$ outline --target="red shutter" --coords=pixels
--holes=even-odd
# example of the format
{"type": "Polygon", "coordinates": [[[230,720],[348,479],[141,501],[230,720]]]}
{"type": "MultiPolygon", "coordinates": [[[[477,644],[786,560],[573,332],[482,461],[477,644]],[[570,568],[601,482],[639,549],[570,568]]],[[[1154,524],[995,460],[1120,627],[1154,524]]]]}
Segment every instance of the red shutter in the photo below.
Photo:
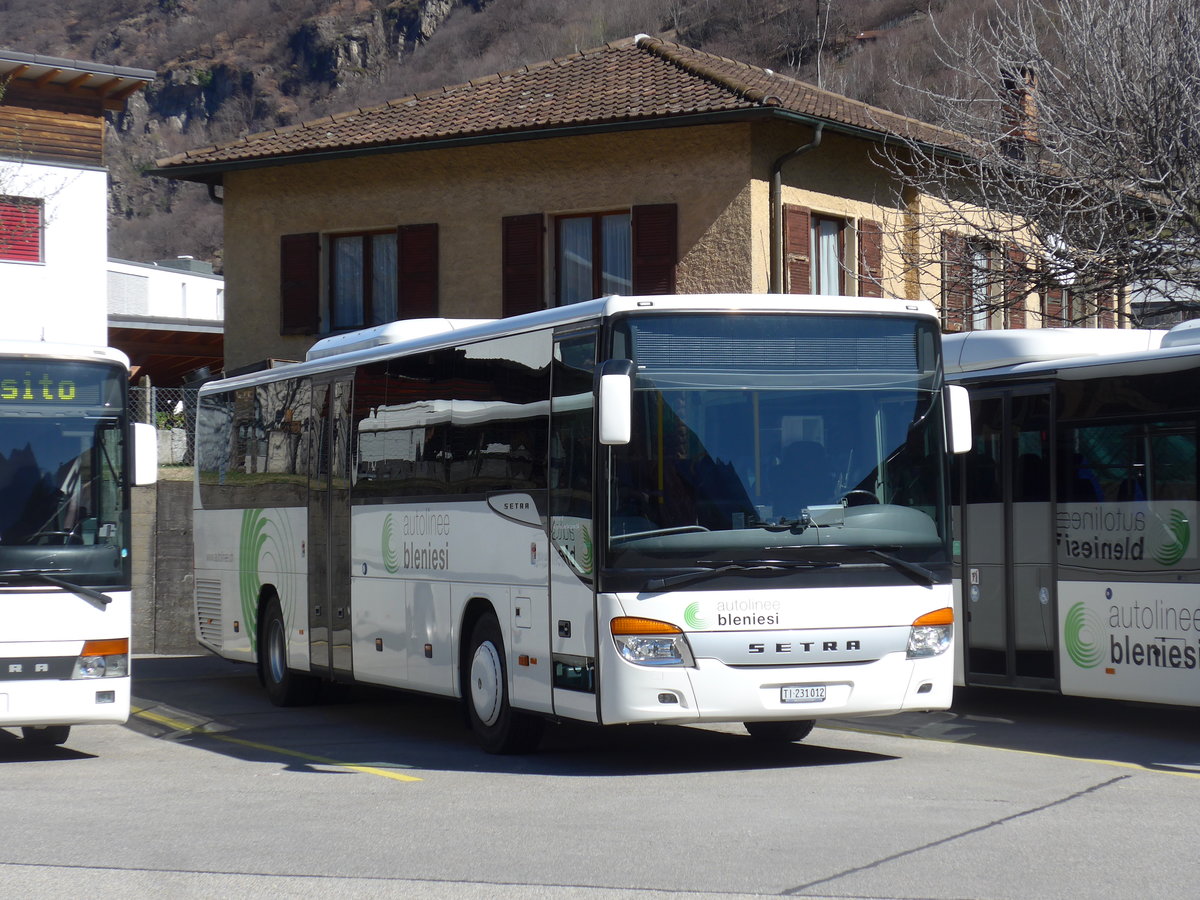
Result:
{"type": "Polygon", "coordinates": [[[438,224],[428,224],[401,226],[398,230],[398,268],[397,285],[399,318],[419,318],[436,316],[438,312],[439,259],[438,252],[438,224]]]}
{"type": "Polygon", "coordinates": [[[965,330],[967,323],[967,305],[969,268],[967,264],[967,244],[964,236],[946,231],[941,233],[942,283],[942,309],[943,329],[948,332],[959,332],[965,330]]]}
{"type": "Polygon", "coordinates": [[[858,295],[864,297],[882,297],[882,228],[879,222],[868,220],[860,220],[858,227],[858,270],[859,274],[858,295]]]}
{"type": "Polygon", "coordinates": [[[676,293],[677,235],[677,206],[673,204],[659,204],[632,207],[632,295],[659,295],[676,293]]]}
{"type": "Polygon", "coordinates": [[[282,235],[280,239],[280,334],[315,334],[319,329],[320,273],[320,236],[317,232],[300,234],[282,235]]]}
{"type": "Polygon", "coordinates": [[[1019,329],[1027,327],[1026,300],[1028,289],[1028,277],[1025,266],[1027,255],[1015,246],[1009,245],[1005,251],[1005,316],[1009,328],[1019,329]]]}
{"type": "Polygon", "coordinates": [[[1056,287],[1046,286],[1045,291],[1043,326],[1048,327],[1061,326],[1063,314],[1063,287],[1056,287]]]}
{"type": "Polygon", "coordinates": [[[507,317],[545,308],[544,289],[544,237],[543,218],[540,213],[527,215],[505,217],[502,222],[502,314],[507,317]]]}
{"type": "Polygon", "coordinates": [[[41,210],[41,200],[5,197],[0,199],[0,260],[27,262],[42,262],[41,237],[42,233],[41,210]]]}
{"type": "Polygon", "coordinates": [[[1115,298],[1111,291],[1105,290],[1097,293],[1098,321],[1098,326],[1102,328],[1116,328],[1115,305],[1115,298]]]}
{"type": "Polygon", "coordinates": [[[783,213],[784,239],[784,264],[786,285],[785,293],[808,294],[812,292],[811,263],[811,217],[810,210],[804,207],[785,204],[783,213]]]}

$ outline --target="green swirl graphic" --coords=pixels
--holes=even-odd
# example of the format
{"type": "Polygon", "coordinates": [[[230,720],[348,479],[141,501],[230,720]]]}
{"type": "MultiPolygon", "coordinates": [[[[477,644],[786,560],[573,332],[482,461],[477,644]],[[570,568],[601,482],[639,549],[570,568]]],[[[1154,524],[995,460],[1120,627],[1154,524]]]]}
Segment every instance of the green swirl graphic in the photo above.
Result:
{"type": "Polygon", "coordinates": [[[1173,539],[1159,547],[1155,554],[1155,559],[1161,566],[1173,566],[1179,563],[1186,553],[1190,543],[1190,525],[1185,515],[1181,510],[1173,509],[1166,527],[1173,539]]]}
{"type": "Polygon", "coordinates": [[[594,547],[592,538],[587,527],[581,525],[579,529],[578,542],[582,544],[582,551],[577,560],[578,566],[583,574],[592,574],[594,563],[594,547]]]}
{"type": "Polygon", "coordinates": [[[685,621],[690,628],[697,630],[705,630],[708,626],[708,620],[699,615],[700,602],[693,602],[687,606],[684,612],[685,621]]]}
{"type": "Polygon", "coordinates": [[[392,545],[394,533],[394,524],[393,515],[389,513],[385,518],[382,531],[381,545],[384,567],[389,574],[396,574],[399,570],[399,559],[392,545]]]}
{"type": "Polygon", "coordinates": [[[243,513],[239,546],[239,590],[243,619],[252,650],[257,650],[257,607],[261,584],[259,566],[262,550],[268,539],[266,532],[270,521],[261,510],[248,509],[243,513]]]}
{"type": "Polygon", "coordinates": [[[241,605],[242,617],[252,650],[257,650],[257,631],[258,603],[264,581],[274,585],[279,595],[285,623],[289,629],[293,626],[296,613],[295,598],[304,596],[299,580],[299,562],[296,557],[297,543],[294,538],[286,515],[272,517],[259,508],[243,511],[238,549],[238,592],[241,605]]]}
{"type": "Polygon", "coordinates": [[[1073,662],[1080,668],[1088,669],[1096,667],[1101,661],[1103,654],[1103,640],[1106,630],[1101,620],[1082,601],[1074,604],[1068,612],[1065,621],[1063,639],[1068,654],[1073,662]]]}

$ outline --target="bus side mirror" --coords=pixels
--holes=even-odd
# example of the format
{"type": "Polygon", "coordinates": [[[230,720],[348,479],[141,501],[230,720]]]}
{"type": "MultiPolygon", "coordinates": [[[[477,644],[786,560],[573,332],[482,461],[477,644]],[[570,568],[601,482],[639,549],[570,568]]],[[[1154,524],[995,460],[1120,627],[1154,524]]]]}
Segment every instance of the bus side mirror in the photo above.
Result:
{"type": "Polygon", "coordinates": [[[133,474],[133,485],[149,485],[157,482],[158,462],[157,432],[154,426],[146,423],[133,423],[133,432],[132,436],[134,445],[133,474]]]}
{"type": "Polygon", "coordinates": [[[632,407],[632,361],[624,359],[606,360],[602,365],[599,379],[598,414],[599,442],[603,445],[626,445],[631,439],[632,407]]]}
{"type": "Polygon", "coordinates": [[[963,385],[948,385],[944,388],[948,418],[947,429],[948,448],[951,453],[959,454],[969,452],[972,446],[972,430],[970,400],[968,390],[963,385]]]}

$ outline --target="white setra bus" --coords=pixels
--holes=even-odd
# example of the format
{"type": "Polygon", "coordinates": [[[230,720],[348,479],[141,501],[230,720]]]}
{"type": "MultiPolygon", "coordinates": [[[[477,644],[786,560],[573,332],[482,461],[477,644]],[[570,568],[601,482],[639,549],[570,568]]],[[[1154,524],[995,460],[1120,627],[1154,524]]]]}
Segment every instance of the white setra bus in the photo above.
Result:
{"type": "Polygon", "coordinates": [[[308,700],[322,680],[386,685],[463,699],[471,725],[488,751],[531,750],[546,718],[605,723],[744,722],[751,735],[792,741],[807,735],[815,719],[947,707],[952,697],[952,630],[946,442],[970,438],[964,390],[943,390],[939,326],[930,304],[860,298],[716,295],[712,296],[612,297],[495,321],[407,320],[318,342],[301,363],[206,384],[200,394],[196,441],[195,586],[198,639],[223,657],[257,663],[271,699],[283,706],[308,700]],[[946,396],[960,401],[950,431],[946,396]]]}
{"type": "Polygon", "coordinates": [[[1169,331],[1066,329],[968,333],[945,338],[947,378],[969,388],[974,426],[973,450],[960,459],[956,519],[961,583],[959,622],[963,623],[956,677],[960,683],[1044,690],[1069,695],[1200,706],[1200,545],[1197,534],[1200,404],[1200,323],[1190,322],[1169,331]]]}
{"type": "Polygon", "coordinates": [[[156,475],[155,434],[149,424],[132,429],[127,407],[128,359],[116,350],[59,344],[0,342],[0,726],[20,727],[27,742],[52,745],[67,741],[72,724],[125,722],[130,711],[131,561],[130,485],[152,482],[156,475]],[[137,460],[133,454],[134,432],[139,435],[137,460]]]}

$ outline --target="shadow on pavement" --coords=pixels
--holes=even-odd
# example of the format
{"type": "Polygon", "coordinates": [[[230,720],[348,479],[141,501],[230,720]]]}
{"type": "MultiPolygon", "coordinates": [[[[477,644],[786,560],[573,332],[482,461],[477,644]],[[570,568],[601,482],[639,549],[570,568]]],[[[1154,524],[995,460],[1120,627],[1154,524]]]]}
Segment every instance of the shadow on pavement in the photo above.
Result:
{"type": "Polygon", "coordinates": [[[230,662],[213,656],[140,658],[133,663],[135,713],[127,726],[148,736],[193,744],[210,751],[256,761],[281,763],[295,771],[328,771],[331,765],[362,767],[401,774],[415,770],[451,770],[588,777],[831,766],[887,761],[895,757],[822,745],[818,730],[805,743],[773,745],[753,740],[735,726],[726,731],[680,726],[591,726],[574,722],[548,726],[539,752],[523,756],[493,756],[479,749],[464,722],[458,703],[447,699],[359,686],[337,691],[325,701],[308,707],[278,708],[270,704],[252,666],[230,662]]]}
{"type": "Polygon", "coordinates": [[[951,710],[862,719],[843,719],[828,723],[834,727],[991,747],[1079,759],[1097,759],[1165,771],[1200,774],[1200,711],[1190,708],[1062,696],[1055,694],[984,688],[958,689],[951,710]]]}

